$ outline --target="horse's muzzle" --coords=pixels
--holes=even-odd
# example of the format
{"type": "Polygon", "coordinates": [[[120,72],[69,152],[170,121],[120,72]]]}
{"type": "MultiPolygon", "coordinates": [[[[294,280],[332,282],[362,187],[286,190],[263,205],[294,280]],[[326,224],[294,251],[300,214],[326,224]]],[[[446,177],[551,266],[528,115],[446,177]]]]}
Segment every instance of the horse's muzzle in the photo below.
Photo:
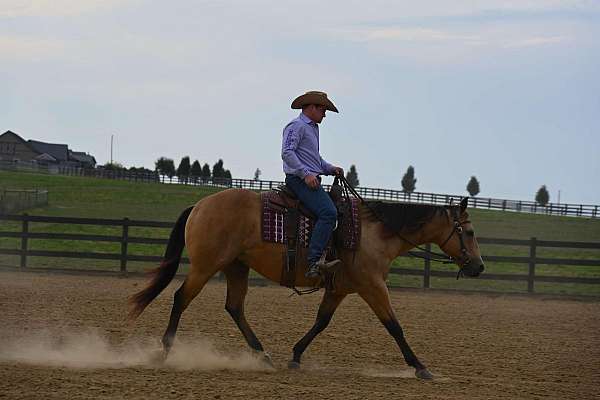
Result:
{"type": "Polygon", "coordinates": [[[485,267],[483,263],[482,263],[478,266],[474,264],[469,263],[469,264],[463,266],[462,270],[464,275],[470,277],[477,277],[484,271],[485,267]]]}

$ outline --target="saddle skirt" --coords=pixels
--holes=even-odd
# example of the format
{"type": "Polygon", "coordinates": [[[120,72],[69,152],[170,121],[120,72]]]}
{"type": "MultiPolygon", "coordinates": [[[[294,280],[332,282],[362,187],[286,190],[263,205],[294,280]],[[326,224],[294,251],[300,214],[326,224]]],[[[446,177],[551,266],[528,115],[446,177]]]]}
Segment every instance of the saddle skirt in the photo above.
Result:
{"type": "MultiPolygon", "coordinates": [[[[283,244],[287,243],[287,236],[285,230],[285,224],[287,216],[286,208],[291,199],[285,194],[279,191],[270,191],[261,193],[262,205],[262,214],[261,223],[262,237],[264,241],[283,244]]],[[[360,232],[361,228],[359,210],[359,200],[355,198],[350,198],[350,202],[346,199],[341,199],[336,205],[338,212],[338,223],[333,235],[333,243],[338,248],[353,250],[357,248],[360,238],[360,232]]],[[[298,245],[306,248],[309,244],[315,220],[309,211],[300,206],[300,212],[296,238],[297,236],[298,245]]]]}

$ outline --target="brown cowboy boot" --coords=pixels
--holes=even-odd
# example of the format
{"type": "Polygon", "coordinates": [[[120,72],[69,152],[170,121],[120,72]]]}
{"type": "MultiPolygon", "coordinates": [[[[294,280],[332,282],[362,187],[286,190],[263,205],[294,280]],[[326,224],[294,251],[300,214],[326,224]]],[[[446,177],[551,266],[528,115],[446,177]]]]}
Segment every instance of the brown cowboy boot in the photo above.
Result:
{"type": "Polygon", "coordinates": [[[337,259],[329,261],[325,261],[325,252],[317,262],[310,263],[306,272],[305,277],[310,279],[319,277],[321,275],[333,269],[341,263],[341,260],[337,259]]]}

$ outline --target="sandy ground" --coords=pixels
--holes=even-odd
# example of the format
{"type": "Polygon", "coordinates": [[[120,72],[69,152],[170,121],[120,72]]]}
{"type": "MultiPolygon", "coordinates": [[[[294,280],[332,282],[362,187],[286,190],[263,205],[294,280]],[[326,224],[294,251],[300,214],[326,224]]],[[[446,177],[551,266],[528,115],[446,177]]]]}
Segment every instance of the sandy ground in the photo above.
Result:
{"type": "Polygon", "coordinates": [[[225,284],[210,283],[184,314],[172,356],[164,366],[151,361],[169,316],[172,295],[181,282],[176,281],[153,303],[132,327],[125,323],[126,298],[145,284],[143,279],[129,278],[0,272],[0,398],[87,399],[136,399],[181,398],[214,399],[244,398],[377,399],[408,398],[431,399],[535,399],[539,398],[574,399],[600,398],[600,303],[525,297],[413,291],[392,293],[393,304],[413,350],[437,377],[431,382],[418,381],[406,365],[393,340],[359,297],[350,295],[340,307],[328,329],[320,335],[305,352],[302,370],[291,371],[286,368],[294,343],[311,327],[320,298],[319,294],[289,297],[290,291],[276,287],[255,287],[250,289],[246,308],[248,320],[273,358],[277,370],[269,370],[248,352],[241,334],[224,310],[225,284]]]}

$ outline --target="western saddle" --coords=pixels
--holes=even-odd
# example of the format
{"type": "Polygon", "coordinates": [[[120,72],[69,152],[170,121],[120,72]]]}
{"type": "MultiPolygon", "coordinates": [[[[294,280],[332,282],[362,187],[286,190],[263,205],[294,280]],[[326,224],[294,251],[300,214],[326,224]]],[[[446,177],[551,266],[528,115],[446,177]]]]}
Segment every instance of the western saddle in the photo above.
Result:
{"type": "MultiPolygon", "coordinates": [[[[296,275],[299,267],[303,271],[307,268],[306,251],[300,247],[308,246],[309,237],[315,220],[314,214],[304,206],[290,188],[285,185],[281,185],[274,191],[262,193],[263,205],[263,239],[268,240],[265,234],[265,229],[269,229],[265,220],[265,212],[274,212],[283,216],[283,228],[280,236],[282,240],[271,240],[281,242],[286,245],[280,284],[295,290],[296,275]]],[[[328,260],[336,258],[337,249],[343,248],[355,250],[360,236],[360,226],[357,201],[347,196],[343,197],[343,189],[336,177],[329,194],[338,211],[338,221],[328,244],[324,257],[328,260]]],[[[336,270],[325,272],[324,277],[314,286],[332,289],[336,270]]]]}

